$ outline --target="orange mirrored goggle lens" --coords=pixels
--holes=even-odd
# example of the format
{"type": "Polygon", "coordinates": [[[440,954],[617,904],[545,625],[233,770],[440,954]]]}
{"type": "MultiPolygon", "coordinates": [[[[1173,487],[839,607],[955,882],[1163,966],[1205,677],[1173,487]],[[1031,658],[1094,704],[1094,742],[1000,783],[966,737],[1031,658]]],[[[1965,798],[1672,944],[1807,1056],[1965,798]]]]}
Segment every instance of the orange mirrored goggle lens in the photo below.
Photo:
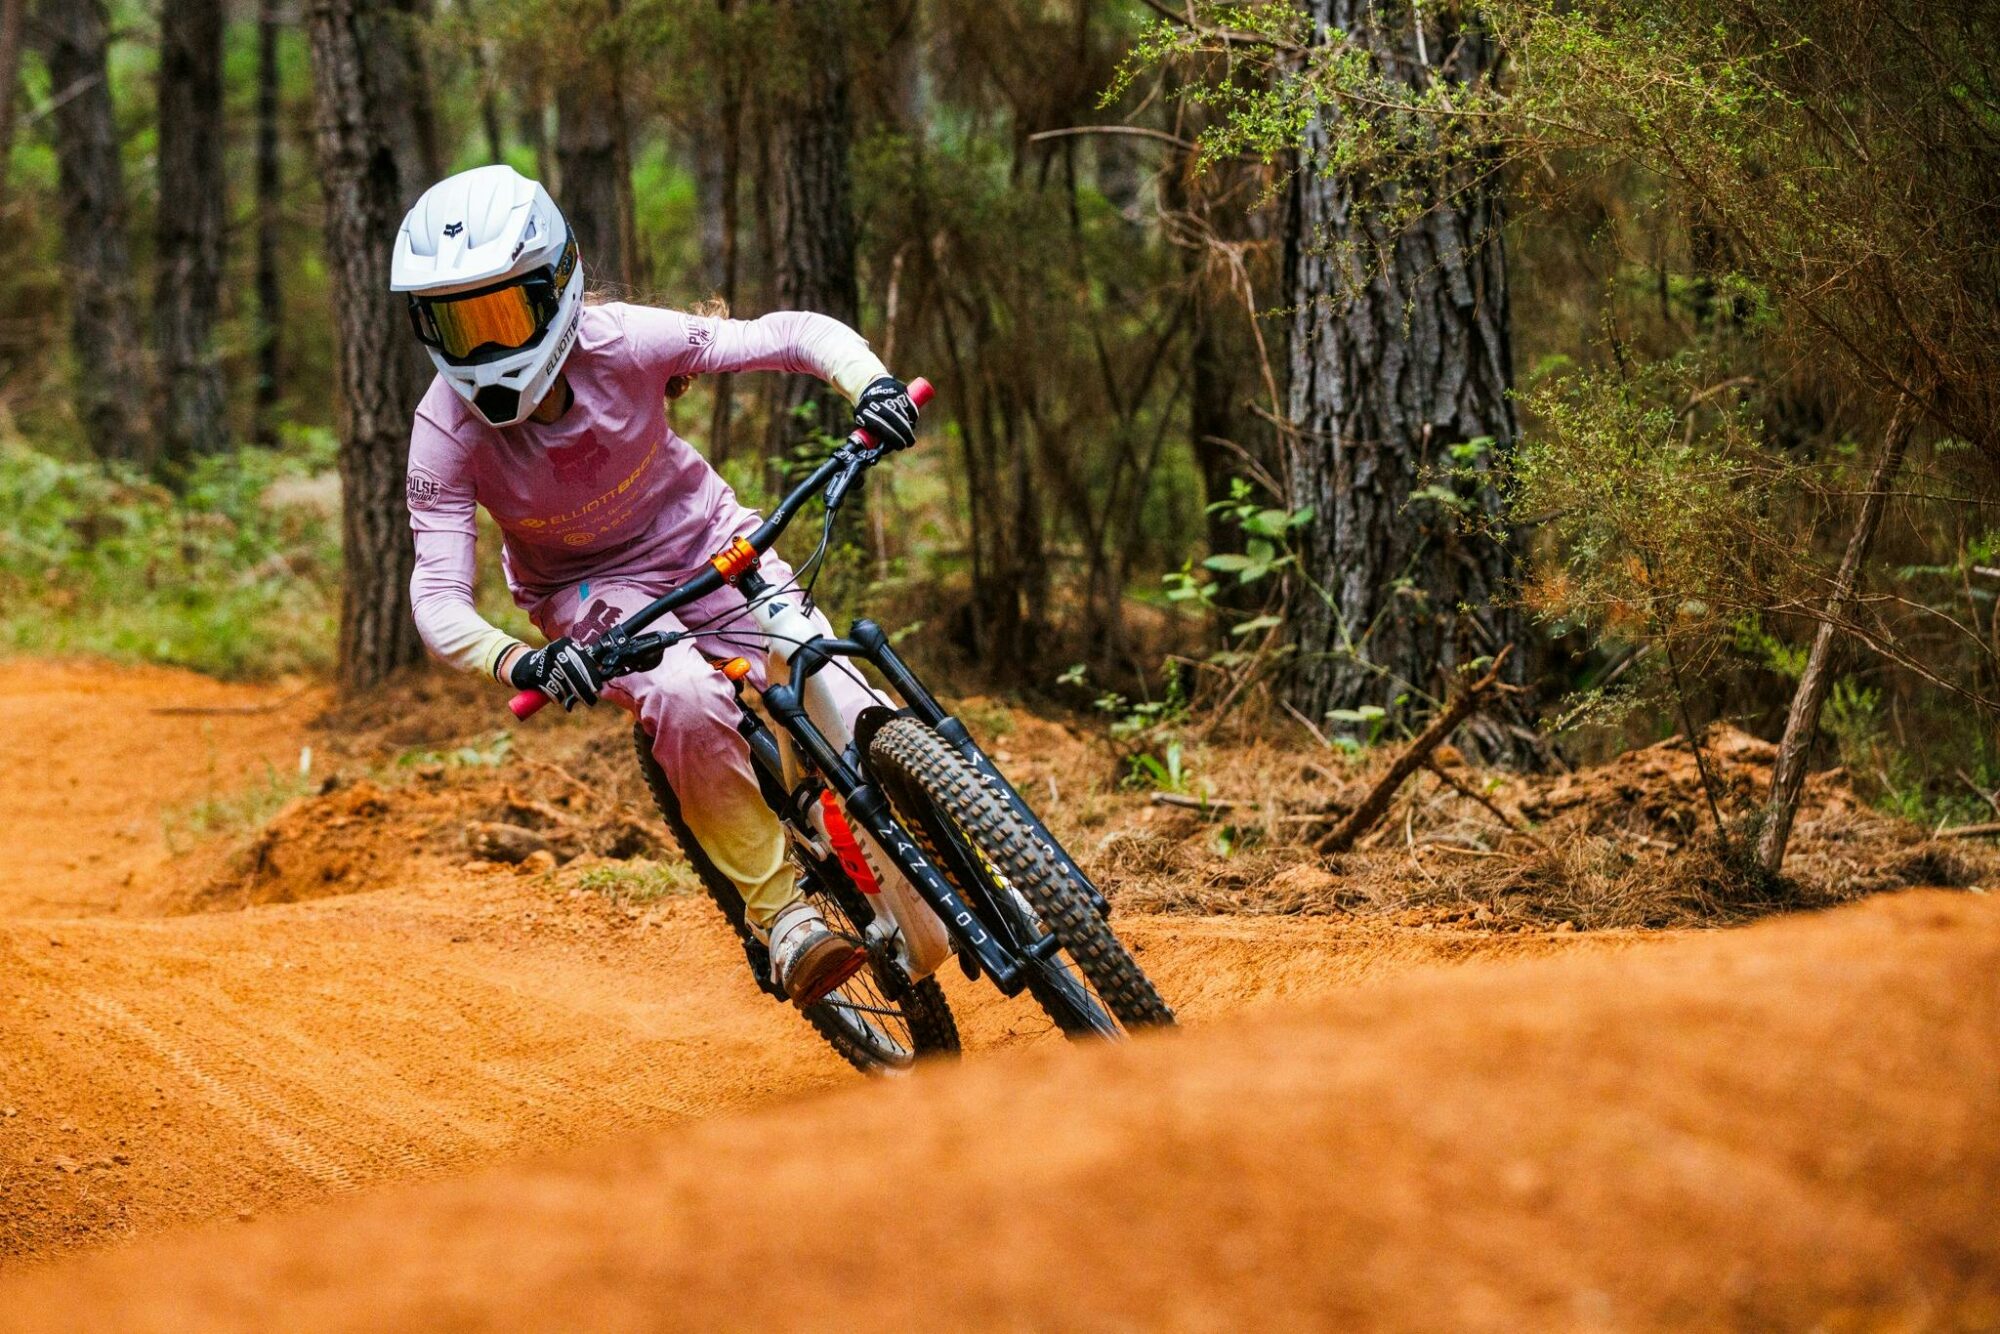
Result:
{"type": "Polygon", "coordinates": [[[441,350],[448,356],[461,359],[488,345],[512,350],[530,343],[539,329],[532,301],[524,286],[516,285],[480,295],[453,300],[436,300],[427,305],[441,350]]]}

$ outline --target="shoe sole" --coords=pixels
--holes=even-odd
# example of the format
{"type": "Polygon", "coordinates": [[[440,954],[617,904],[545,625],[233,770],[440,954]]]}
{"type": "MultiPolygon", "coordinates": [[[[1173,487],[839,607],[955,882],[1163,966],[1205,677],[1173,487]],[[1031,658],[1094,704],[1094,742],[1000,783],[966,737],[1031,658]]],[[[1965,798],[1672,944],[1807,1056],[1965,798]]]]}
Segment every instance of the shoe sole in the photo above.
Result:
{"type": "Polygon", "coordinates": [[[855,946],[848,956],[830,967],[824,976],[816,981],[811,990],[793,998],[793,1003],[801,1010],[819,1002],[857,974],[869,963],[869,957],[865,949],[855,946]]]}

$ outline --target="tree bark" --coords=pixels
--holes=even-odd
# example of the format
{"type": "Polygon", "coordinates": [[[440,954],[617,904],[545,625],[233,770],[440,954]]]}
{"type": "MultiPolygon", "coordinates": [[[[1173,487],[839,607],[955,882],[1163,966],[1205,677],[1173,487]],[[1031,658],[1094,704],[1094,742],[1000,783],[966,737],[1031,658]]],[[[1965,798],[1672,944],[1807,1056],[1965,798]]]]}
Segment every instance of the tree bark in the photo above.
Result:
{"type": "Polygon", "coordinates": [[[23,50],[27,0],[0,0],[0,207],[4,207],[9,183],[13,144],[18,123],[17,112],[20,60],[23,50]]]}
{"type": "Polygon", "coordinates": [[[226,394],[213,343],[219,304],[226,228],[222,65],[223,11],[221,0],[165,0],[161,15],[157,161],[159,204],[156,220],[154,324],[163,400],[161,431],[164,463],[181,470],[196,456],[224,449],[228,438],[226,394]]]}
{"type": "Polygon", "coordinates": [[[432,81],[419,38],[419,28],[432,14],[432,0],[388,0],[381,6],[387,16],[376,30],[377,49],[368,56],[377,95],[385,99],[384,121],[389,131],[401,181],[410,201],[443,175],[443,156],[437,133],[432,81]]]}
{"type": "Polygon", "coordinates": [[[258,0],[258,61],[254,147],[255,231],[254,284],[256,317],[254,326],[256,379],[253,403],[252,439],[266,447],[277,444],[277,413],[281,387],[283,308],[279,260],[279,226],[282,215],[282,170],[280,152],[280,71],[278,61],[278,38],[281,24],[277,0],[258,0]]]}
{"type": "MultiPolygon", "coordinates": [[[[1302,532],[1302,569],[1324,594],[1306,593],[1293,615],[1299,658],[1293,699],[1315,719],[1330,709],[1378,705],[1396,714],[1422,695],[1435,695],[1460,664],[1497,653],[1520,636],[1519,617],[1502,603],[1512,570],[1507,544],[1488,535],[1501,507],[1487,473],[1515,442],[1508,300],[1498,197],[1490,178],[1466,166],[1442,183],[1386,183],[1335,170],[1327,155],[1337,110],[1329,106],[1309,126],[1291,199],[1287,263],[1292,308],[1290,473],[1294,508],[1312,506],[1315,518],[1302,532]],[[1473,481],[1456,484],[1457,504],[1412,499],[1430,469],[1450,469],[1450,447],[1481,438],[1492,441],[1473,481]]],[[[1317,42],[1337,29],[1385,74],[1418,87],[1483,79],[1496,56],[1485,32],[1453,7],[1412,9],[1396,0],[1310,0],[1317,42]]],[[[1529,747],[1518,729],[1493,721],[1467,739],[1480,757],[1520,759],[1529,747]]]]}
{"type": "Polygon", "coordinates": [[[1890,421],[1861,507],[1791,703],[1779,748],[1756,848],[1758,863],[1767,874],[1777,875],[1782,866],[1805,778],[1809,754],[1824,703],[1832,683],[1832,660],[1838,622],[1852,602],[1863,564],[1878,529],[1885,506],[1888,487],[1899,470],[1915,420],[1908,399],[1899,399],[1890,421]]]}
{"type": "MultiPolygon", "coordinates": [[[[698,135],[694,150],[696,165],[698,206],[702,215],[704,292],[733,310],[736,306],[739,263],[742,85],[734,76],[727,76],[716,106],[717,123],[712,134],[698,135]]],[[[711,461],[719,465],[731,455],[733,442],[733,376],[721,373],[712,383],[713,403],[708,447],[711,461]]]]}
{"type": "MultiPolygon", "coordinates": [[[[619,60],[613,57],[593,60],[564,77],[556,91],[557,129],[556,151],[562,195],[558,201],[575,234],[586,276],[593,286],[604,285],[626,293],[646,282],[636,237],[628,123],[623,101],[619,60]]],[[[615,19],[619,12],[618,0],[606,0],[605,17],[615,19]]]]}
{"type": "MultiPolygon", "coordinates": [[[[770,208],[772,227],[774,291],[779,308],[816,311],[855,325],[858,321],[855,227],[851,201],[849,68],[841,5],[832,0],[784,0],[788,59],[782,63],[772,98],[770,208]]],[[[801,435],[800,409],[810,407],[809,423],[830,436],[844,436],[851,416],[841,395],[807,377],[792,377],[779,401],[772,421],[771,457],[783,458],[801,435]]]]}
{"type": "Polygon", "coordinates": [[[405,498],[405,475],[411,418],[428,376],[399,297],[389,291],[390,239],[422,182],[407,181],[398,162],[397,144],[415,136],[394,121],[412,108],[384,96],[381,66],[401,58],[390,5],[383,0],[309,0],[306,11],[313,69],[316,155],[326,203],[326,241],[336,327],[336,381],[343,497],[344,580],[338,677],[344,689],[367,688],[422,657],[407,592],[414,559],[405,498]]]}
{"type": "Polygon", "coordinates": [[[126,231],[128,216],[118,133],[108,78],[106,18],[101,0],[42,0],[36,10],[34,35],[45,57],[55,101],[54,134],[59,166],[59,219],[70,300],[69,323],[74,358],[73,395],[79,422],[90,448],[100,457],[151,465],[155,456],[144,408],[147,379],[126,231]]]}

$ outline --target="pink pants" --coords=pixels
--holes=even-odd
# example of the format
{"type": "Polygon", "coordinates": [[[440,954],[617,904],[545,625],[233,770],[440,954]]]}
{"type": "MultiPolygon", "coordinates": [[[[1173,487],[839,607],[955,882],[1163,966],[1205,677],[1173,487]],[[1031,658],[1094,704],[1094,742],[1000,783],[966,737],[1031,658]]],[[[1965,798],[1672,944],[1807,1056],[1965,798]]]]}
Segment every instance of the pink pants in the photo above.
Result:
{"type": "MultiPolygon", "coordinates": [[[[668,649],[658,668],[610,681],[603,694],[641,721],[653,738],[653,752],[679,802],[684,820],[711,861],[742,892],[751,924],[763,930],[798,893],[782,827],[763,799],[751,765],[748,744],[736,728],[741,715],[733,685],[709,659],[746,658],[752,667],[746,685],[767,686],[768,648],[737,590],[726,588],[650,626],[661,631],[697,626],[701,633],[668,649]]],[[[668,580],[625,576],[600,584],[592,580],[545,597],[529,611],[537,627],[550,638],[565,634],[585,645],[668,589],[668,580]]],[[[840,714],[851,726],[862,708],[883,701],[837,660],[816,675],[830,691],[840,714]]],[[[766,556],[759,570],[775,588],[791,580],[792,570],[775,556],[766,556]]],[[[821,632],[831,633],[823,614],[812,615],[821,632]]]]}

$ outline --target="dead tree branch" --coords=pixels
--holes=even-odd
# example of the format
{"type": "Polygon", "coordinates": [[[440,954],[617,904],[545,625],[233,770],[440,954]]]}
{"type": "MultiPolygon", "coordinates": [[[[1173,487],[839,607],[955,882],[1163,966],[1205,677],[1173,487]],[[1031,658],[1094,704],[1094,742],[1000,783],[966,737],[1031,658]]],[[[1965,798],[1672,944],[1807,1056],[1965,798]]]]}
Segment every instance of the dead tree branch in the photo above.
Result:
{"type": "Polygon", "coordinates": [[[1323,854],[1345,852],[1380,821],[1404,782],[1426,763],[1438,745],[1492,698],[1511,688],[1501,683],[1500,671],[1513,646],[1508,645],[1494,658],[1486,674],[1457,693],[1393,763],[1350,814],[1318,843],[1317,850],[1323,854]]]}

